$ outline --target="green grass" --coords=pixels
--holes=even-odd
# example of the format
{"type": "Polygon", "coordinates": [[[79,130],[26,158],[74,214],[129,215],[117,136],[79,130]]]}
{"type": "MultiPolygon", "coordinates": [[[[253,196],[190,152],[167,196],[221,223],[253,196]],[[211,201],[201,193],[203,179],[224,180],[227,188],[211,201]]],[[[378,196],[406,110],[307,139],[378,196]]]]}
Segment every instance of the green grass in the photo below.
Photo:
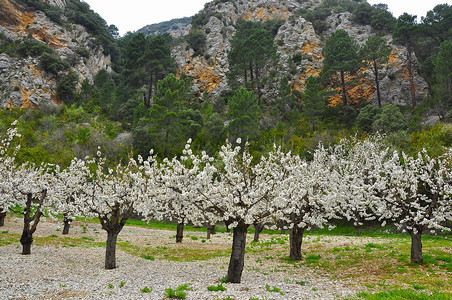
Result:
{"type": "Polygon", "coordinates": [[[165,289],[164,295],[166,298],[185,299],[186,297],[186,293],[185,291],[191,290],[190,284],[179,285],[176,289],[169,288],[165,289]]]}
{"type": "Polygon", "coordinates": [[[142,289],[141,288],[141,292],[144,293],[148,293],[152,292],[153,289],[151,288],[153,287],[149,288],[146,286],[142,289]]]}
{"type": "Polygon", "coordinates": [[[209,291],[224,291],[228,290],[221,284],[219,284],[215,286],[215,285],[208,286],[207,289],[209,291]]]}
{"type": "Polygon", "coordinates": [[[284,295],[284,292],[281,291],[280,288],[275,287],[271,288],[267,283],[266,285],[266,289],[268,292],[272,292],[281,293],[279,294],[284,295]]]}
{"type": "Polygon", "coordinates": [[[357,294],[357,298],[353,299],[377,300],[437,300],[451,300],[452,294],[448,293],[438,292],[428,293],[405,289],[395,289],[393,290],[385,291],[372,294],[366,293],[361,293],[357,294]]]}

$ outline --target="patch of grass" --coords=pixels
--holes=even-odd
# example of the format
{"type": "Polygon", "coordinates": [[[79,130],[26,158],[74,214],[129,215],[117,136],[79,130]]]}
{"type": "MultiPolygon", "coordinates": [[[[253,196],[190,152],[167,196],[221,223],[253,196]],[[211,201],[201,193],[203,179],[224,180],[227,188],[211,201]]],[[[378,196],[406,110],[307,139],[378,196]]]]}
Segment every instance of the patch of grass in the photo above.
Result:
{"type": "Polygon", "coordinates": [[[125,286],[125,282],[126,281],[122,280],[119,285],[120,289],[121,288],[125,286]]]}
{"type": "Polygon", "coordinates": [[[227,280],[227,276],[223,276],[225,277],[220,278],[219,283],[220,281],[220,285],[221,284],[229,282],[227,280]]]}
{"type": "Polygon", "coordinates": [[[224,291],[228,290],[221,284],[216,285],[218,286],[212,285],[207,287],[207,290],[210,291],[224,291]]]}
{"type": "Polygon", "coordinates": [[[108,286],[111,290],[112,289],[114,288],[114,285],[110,283],[108,286]]]}
{"type": "Polygon", "coordinates": [[[365,292],[357,294],[358,299],[373,300],[416,300],[447,300],[451,299],[452,294],[440,292],[433,292],[432,294],[410,290],[404,289],[395,289],[392,290],[380,292],[373,294],[365,293],[365,292]]]}
{"type": "Polygon", "coordinates": [[[269,292],[276,292],[282,294],[280,295],[284,295],[284,292],[281,291],[280,288],[275,287],[271,288],[267,283],[266,286],[266,290],[269,292]]]}
{"type": "Polygon", "coordinates": [[[152,290],[152,287],[150,288],[146,286],[142,289],[141,288],[141,292],[144,293],[148,293],[152,292],[153,288],[152,290]]]}
{"type": "Polygon", "coordinates": [[[191,290],[188,283],[177,287],[175,290],[170,287],[170,288],[165,289],[164,295],[166,298],[185,299],[186,297],[186,292],[184,291],[191,290]]]}
{"type": "Polygon", "coordinates": [[[146,255],[145,254],[141,255],[142,258],[153,261],[155,260],[155,257],[150,255],[146,255]]]}
{"type": "Polygon", "coordinates": [[[192,238],[190,239],[195,241],[198,240],[198,237],[194,236],[189,237],[192,238]]]}

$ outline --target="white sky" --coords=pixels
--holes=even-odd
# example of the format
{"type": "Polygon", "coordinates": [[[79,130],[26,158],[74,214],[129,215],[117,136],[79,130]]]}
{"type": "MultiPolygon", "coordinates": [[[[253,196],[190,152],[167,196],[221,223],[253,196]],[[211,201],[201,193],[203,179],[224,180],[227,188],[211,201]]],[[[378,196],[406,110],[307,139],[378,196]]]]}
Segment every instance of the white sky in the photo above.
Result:
{"type": "MultiPolygon", "coordinates": [[[[202,0],[102,0],[83,0],[109,24],[113,24],[117,26],[121,35],[123,35],[128,31],[135,31],[147,25],[184,17],[193,16],[203,8],[204,4],[212,1],[202,0]]],[[[432,9],[438,4],[447,4],[452,5],[452,0],[367,0],[371,4],[383,3],[388,4],[390,12],[396,17],[405,12],[420,17],[425,15],[427,11],[432,9]]]]}

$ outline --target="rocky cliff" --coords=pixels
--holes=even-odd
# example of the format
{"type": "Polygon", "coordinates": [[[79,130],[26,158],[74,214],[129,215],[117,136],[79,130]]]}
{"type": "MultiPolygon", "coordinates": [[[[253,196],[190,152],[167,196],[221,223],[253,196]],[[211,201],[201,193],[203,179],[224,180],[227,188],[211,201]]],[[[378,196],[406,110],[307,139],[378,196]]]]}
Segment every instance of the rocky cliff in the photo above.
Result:
{"type": "MultiPolygon", "coordinates": [[[[199,94],[207,92],[215,98],[224,90],[228,88],[226,77],[229,68],[227,56],[230,49],[230,40],[236,30],[236,25],[239,20],[262,21],[277,19],[284,20],[274,39],[280,59],[278,66],[278,77],[289,76],[292,89],[302,92],[305,88],[304,83],[308,76],[320,74],[323,66],[322,48],[327,37],[337,29],[342,29],[348,32],[359,44],[363,44],[372,35],[376,34],[370,27],[353,23],[349,12],[333,13],[326,19],[327,29],[321,34],[317,34],[311,22],[295,14],[300,8],[313,9],[321,4],[322,0],[310,0],[304,1],[290,0],[274,1],[270,0],[244,1],[214,1],[209,4],[199,13],[208,17],[208,21],[199,28],[202,32],[206,32],[206,47],[204,56],[194,56],[194,51],[185,43],[181,43],[173,49],[173,55],[177,62],[178,72],[188,74],[194,78],[195,88],[199,94]],[[301,53],[302,62],[296,66],[296,72],[289,72],[289,60],[295,53],[301,53]]],[[[380,85],[383,104],[388,103],[410,105],[410,93],[406,60],[407,52],[404,47],[393,44],[391,35],[382,36],[389,44],[392,50],[390,61],[380,70],[381,81],[380,85]]],[[[352,78],[354,83],[349,88],[348,93],[352,100],[357,101],[367,100],[376,103],[376,96],[373,73],[367,69],[362,69],[352,78]]],[[[428,92],[428,86],[424,79],[415,71],[415,81],[416,93],[421,100],[428,92]]],[[[265,97],[270,100],[275,97],[277,90],[265,90],[265,97]]],[[[332,104],[340,102],[340,95],[332,96],[330,100],[332,104]]]]}
{"type": "MultiPolygon", "coordinates": [[[[64,61],[70,61],[72,71],[79,75],[79,85],[86,79],[91,82],[99,70],[104,69],[110,70],[110,57],[103,54],[102,48],[94,45],[92,37],[83,26],[66,22],[62,25],[55,23],[42,11],[32,9],[19,0],[0,0],[0,42],[13,44],[18,43],[26,37],[33,38],[55,50],[58,56],[64,61]]],[[[50,103],[59,103],[56,91],[57,76],[44,70],[38,58],[30,56],[9,55],[7,51],[0,51],[0,108],[17,107],[37,107],[50,103]]],[[[45,2],[63,9],[66,4],[66,0],[49,0],[45,2]]]]}

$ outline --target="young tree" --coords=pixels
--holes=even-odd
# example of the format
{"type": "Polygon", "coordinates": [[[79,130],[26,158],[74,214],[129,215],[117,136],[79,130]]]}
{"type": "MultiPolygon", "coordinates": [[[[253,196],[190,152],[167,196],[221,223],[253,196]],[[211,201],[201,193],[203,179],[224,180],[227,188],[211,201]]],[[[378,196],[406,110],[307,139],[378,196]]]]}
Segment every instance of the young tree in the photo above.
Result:
{"type": "Polygon", "coordinates": [[[397,21],[393,36],[394,36],[394,42],[401,44],[405,46],[407,50],[407,58],[406,60],[409,77],[412,106],[415,107],[416,105],[416,90],[414,82],[414,69],[415,59],[413,56],[413,48],[418,29],[416,22],[416,16],[405,13],[399,17],[397,21]]]}
{"type": "Polygon", "coordinates": [[[207,156],[204,151],[200,157],[193,154],[190,148],[191,142],[191,138],[187,143],[181,156],[171,159],[165,158],[161,164],[152,164],[148,163],[145,167],[145,172],[148,177],[151,173],[155,181],[159,186],[159,191],[155,197],[155,209],[148,211],[146,217],[149,218],[172,220],[177,222],[176,243],[182,243],[184,225],[190,222],[197,225],[211,224],[215,224],[218,219],[207,210],[203,210],[201,195],[205,195],[213,182],[211,182],[212,174],[208,176],[201,175],[216,170],[209,164],[214,159],[207,156]]]}
{"type": "Polygon", "coordinates": [[[290,260],[302,260],[301,247],[304,232],[315,226],[322,228],[329,218],[334,217],[337,204],[334,198],[330,196],[333,189],[331,184],[336,173],[331,167],[328,151],[321,147],[314,152],[314,158],[310,163],[303,160],[298,156],[294,156],[286,155],[288,159],[284,163],[286,168],[289,173],[285,180],[278,185],[278,189],[276,193],[280,200],[280,207],[275,213],[275,219],[286,222],[289,226],[290,230],[290,260]]]}
{"type": "Polygon", "coordinates": [[[13,150],[10,149],[11,143],[15,137],[20,137],[20,134],[17,133],[17,127],[15,127],[18,121],[14,121],[11,125],[7,130],[5,138],[0,142],[0,227],[4,225],[5,218],[7,213],[11,206],[13,206],[13,202],[9,195],[11,191],[10,180],[15,167],[15,163],[14,159],[19,149],[19,147],[13,150]],[[12,153],[8,152],[12,151],[12,153]]]}
{"type": "Polygon", "coordinates": [[[379,69],[381,65],[386,63],[389,61],[389,57],[391,50],[383,39],[376,35],[371,37],[367,40],[365,45],[361,48],[361,56],[363,60],[370,64],[373,69],[374,77],[376,86],[377,98],[378,106],[381,107],[380,83],[379,76],[379,69]]]}
{"type": "Polygon", "coordinates": [[[93,159],[85,162],[75,159],[73,161],[73,172],[80,172],[85,179],[80,185],[79,190],[74,196],[75,201],[75,205],[83,215],[93,218],[98,217],[103,228],[107,233],[105,264],[105,269],[112,269],[116,268],[116,243],[118,235],[127,221],[137,209],[144,207],[142,203],[145,199],[145,190],[152,189],[150,180],[144,180],[140,169],[136,161],[131,158],[128,164],[124,166],[119,164],[114,170],[105,167],[105,159],[100,157],[101,153],[98,150],[98,159],[93,159]],[[96,168],[92,172],[90,168],[96,168]]]}
{"type": "Polygon", "coordinates": [[[380,136],[374,136],[362,141],[355,139],[343,139],[338,145],[334,147],[331,160],[334,161],[334,168],[337,173],[336,182],[332,185],[337,187],[337,191],[335,195],[340,208],[339,214],[346,218],[349,222],[351,220],[356,230],[356,235],[360,236],[360,228],[363,224],[363,220],[372,220],[376,219],[375,208],[375,203],[380,200],[378,188],[383,180],[382,175],[384,171],[384,165],[388,157],[388,153],[389,149],[385,146],[380,136]]]}
{"type": "Polygon", "coordinates": [[[324,61],[323,72],[325,76],[337,75],[339,72],[342,91],[342,101],[344,106],[347,106],[347,97],[345,75],[347,73],[354,73],[358,68],[360,63],[359,50],[357,43],[345,30],[340,29],[334,32],[326,41],[323,51],[324,61]]]}
{"type": "Polygon", "coordinates": [[[452,209],[451,202],[452,190],[451,186],[452,172],[451,164],[452,150],[448,149],[446,153],[436,159],[429,156],[425,150],[419,153],[417,157],[410,157],[403,153],[394,152],[392,158],[387,161],[384,166],[386,185],[381,185],[380,190],[383,199],[378,208],[379,220],[389,219],[395,222],[396,226],[409,233],[411,237],[411,263],[423,263],[421,235],[428,229],[435,230],[451,230],[443,225],[452,220],[452,209]]]}
{"type": "Polygon", "coordinates": [[[22,234],[20,241],[22,245],[22,254],[25,255],[31,254],[31,247],[33,240],[33,236],[41,219],[45,211],[49,214],[52,213],[54,206],[52,202],[56,200],[55,196],[58,189],[55,178],[49,170],[49,166],[42,165],[38,167],[31,163],[26,163],[13,169],[10,175],[10,197],[15,207],[20,207],[22,210],[14,210],[10,208],[14,212],[23,214],[24,218],[24,224],[22,234]]]}

